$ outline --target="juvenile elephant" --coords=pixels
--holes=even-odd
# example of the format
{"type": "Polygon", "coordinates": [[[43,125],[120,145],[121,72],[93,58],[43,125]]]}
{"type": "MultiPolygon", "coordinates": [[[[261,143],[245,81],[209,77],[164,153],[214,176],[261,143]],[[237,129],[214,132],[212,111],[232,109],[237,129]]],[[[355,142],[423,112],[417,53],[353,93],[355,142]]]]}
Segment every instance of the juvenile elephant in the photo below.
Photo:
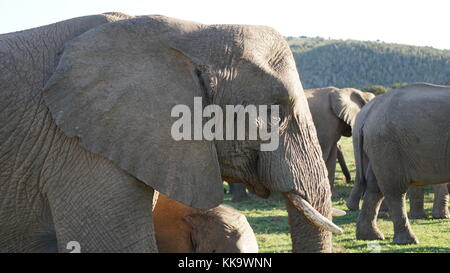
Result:
{"type": "Polygon", "coordinates": [[[221,205],[206,211],[189,207],[169,198],[163,194],[159,194],[153,212],[156,240],[159,251],[165,253],[188,253],[192,252],[197,253],[258,253],[258,247],[255,235],[245,216],[229,206],[221,205]]]}
{"type": "MultiPolygon", "coordinates": [[[[160,16],[131,16],[115,12],[72,19],[33,29],[0,35],[0,252],[65,252],[69,242],[77,241],[83,252],[157,252],[151,210],[153,191],[158,191],[188,206],[203,209],[215,207],[223,201],[223,180],[245,184],[250,190],[263,197],[271,191],[282,192],[287,206],[294,252],[330,252],[332,246],[331,233],[343,231],[331,222],[331,194],[316,132],[292,54],[284,37],[270,27],[239,25],[208,25],[160,16]],[[275,131],[279,143],[273,149],[263,150],[260,145],[267,144],[267,139],[205,138],[198,128],[208,125],[202,117],[203,108],[221,110],[225,116],[237,117],[239,110],[239,105],[279,106],[279,118],[269,122],[281,124],[275,131]],[[195,137],[187,133],[181,138],[171,130],[180,117],[175,110],[185,109],[186,133],[190,127],[195,137]]],[[[235,127],[225,127],[222,133],[233,136],[235,127]]],[[[253,127],[262,126],[258,119],[249,119],[253,127]]],[[[247,125],[243,135],[247,137],[250,133],[247,125]]]]}
{"type": "Polygon", "coordinates": [[[394,244],[404,244],[419,243],[412,231],[406,214],[405,197],[408,187],[441,184],[450,182],[450,150],[444,147],[449,147],[450,131],[448,116],[450,118],[450,87],[441,86],[422,83],[418,83],[398,88],[376,98],[360,111],[357,117],[353,133],[353,141],[357,170],[355,186],[352,190],[348,205],[352,206],[352,200],[358,200],[364,192],[362,208],[357,221],[356,238],[366,240],[381,240],[385,238],[376,225],[377,215],[383,196],[394,223],[394,244]]]}
{"type": "Polygon", "coordinates": [[[363,106],[376,96],[371,93],[365,92],[352,88],[346,88],[340,89],[333,87],[305,90],[305,92],[313,119],[317,132],[320,145],[321,146],[323,159],[325,160],[328,172],[328,179],[334,195],[337,194],[333,191],[337,156],[338,154],[338,147],[337,143],[342,136],[350,137],[352,134],[352,129],[355,118],[363,106]]]}

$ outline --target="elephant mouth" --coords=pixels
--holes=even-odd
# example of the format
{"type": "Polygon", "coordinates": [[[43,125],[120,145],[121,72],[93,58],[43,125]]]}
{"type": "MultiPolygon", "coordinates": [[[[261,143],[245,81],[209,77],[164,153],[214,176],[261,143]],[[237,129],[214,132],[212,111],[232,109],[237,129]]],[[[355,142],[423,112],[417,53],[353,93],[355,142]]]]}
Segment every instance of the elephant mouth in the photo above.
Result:
{"type": "MultiPolygon", "coordinates": [[[[299,195],[295,193],[283,193],[286,199],[288,199],[298,210],[302,212],[309,221],[316,226],[320,228],[331,232],[335,234],[339,234],[343,233],[343,230],[326,217],[317,211],[309,202],[304,199],[299,195]]],[[[342,216],[346,214],[346,212],[338,209],[332,208],[332,216],[342,216]]]]}

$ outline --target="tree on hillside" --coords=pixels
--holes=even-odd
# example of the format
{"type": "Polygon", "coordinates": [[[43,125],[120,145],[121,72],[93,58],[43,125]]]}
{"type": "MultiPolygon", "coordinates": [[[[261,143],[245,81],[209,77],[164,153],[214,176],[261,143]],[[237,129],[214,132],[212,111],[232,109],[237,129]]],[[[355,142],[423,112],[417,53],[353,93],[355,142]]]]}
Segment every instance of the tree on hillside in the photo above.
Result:
{"type": "Polygon", "coordinates": [[[391,89],[395,89],[400,87],[408,85],[408,83],[404,82],[400,83],[396,83],[391,85],[391,89]]]}
{"type": "Polygon", "coordinates": [[[383,86],[379,85],[375,85],[373,86],[362,88],[363,91],[373,93],[374,95],[378,95],[385,94],[388,90],[383,86]]]}
{"type": "Polygon", "coordinates": [[[437,84],[443,84],[450,80],[450,50],[440,50],[429,47],[422,47],[376,42],[344,40],[329,40],[321,38],[301,37],[290,37],[288,40],[302,80],[303,86],[307,89],[328,86],[361,88],[376,85],[390,87],[393,83],[414,82],[425,82],[437,84]]]}

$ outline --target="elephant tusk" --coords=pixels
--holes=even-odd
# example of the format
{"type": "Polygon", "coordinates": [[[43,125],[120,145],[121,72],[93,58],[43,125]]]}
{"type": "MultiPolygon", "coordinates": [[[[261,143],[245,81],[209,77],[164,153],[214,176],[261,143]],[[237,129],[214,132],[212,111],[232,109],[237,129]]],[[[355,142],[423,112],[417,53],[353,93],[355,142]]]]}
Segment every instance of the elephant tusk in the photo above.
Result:
{"type": "Polygon", "coordinates": [[[299,195],[291,193],[287,193],[286,196],[292,203],[295,207],[304,213],[305,217],[309,219],[316,226],[332,232],[332,233],[339,234],[343,233],[343,230],[327,218],[325,217],[315,209],[305,200],[301,197],[299,195]]]}
{"type": "Polygon", "coordinates": [[[331,212],[333,217],[338,217],[347,215],[345,214],[347,213],[343,210],[338,209],[334,208],[332,208],[332,212],[331,212]]]}

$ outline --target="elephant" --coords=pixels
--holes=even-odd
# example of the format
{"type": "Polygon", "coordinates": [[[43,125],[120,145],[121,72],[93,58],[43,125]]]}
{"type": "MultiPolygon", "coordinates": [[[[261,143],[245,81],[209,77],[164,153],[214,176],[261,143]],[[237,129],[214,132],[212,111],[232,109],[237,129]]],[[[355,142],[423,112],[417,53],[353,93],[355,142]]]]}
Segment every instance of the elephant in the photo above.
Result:
{"type": "Polygon", "coordinates": [[[230,194],[232,194],[232,202],[234,202],[236,203],[251,200],[250,196],[247,194],[246,187],[242,184],[233,183],[229,183],[230,194]]]}
{"type": "MultiPolygon", "coordinates": [[[[440,184],[434,185],[432,187],[434,194],[434,199],[432,213],[432,217],[436,219],[450,218],[450,215],[448,207],[449,192],[448,185],[450,184],[440,184]]],[[[424,208],[424,187],[418,187],[410,187],[408,191],[409,198],[410,202],[410,211],[407,216],[411,219],[422,219],[427,218],[424,208]]]]}
{"type": "MultiPolygon", "coordinates": [[[[235,203],[251,200],[250,196],[247,194],[245,186],[241,184],[237,184],[229,183],[230,193],[231,195],[232,193],[232,202],[237,202],[235,203]]],[[[348,184],[352,182],[350,172],[347,167],[345,159],[340,146],[338,143],[337,148],[337,159],[347,183],[348,184]]],[[[270,193],[272,194],[268,198],[274,201],[278,201],[279,199],[277,194],[270,193]]]]}
{"type": "MultiPolygon", "coordinates": [[[[432,217],[435,219],[439,219],[450,218],[450,214],[448,208],[448,184],[440,184],[431,186],[434,193],[434,199],[432,213],[432,217]]],[[[424,188],[421,186],[414,187],[409,187],[407,194],[409,198],[410,208],[408,215],[409,219],[427,219],[426,213],[424,209],[424,188]]],[[[354,194],[347,200],[347,205],[350,210],[358,210],[359,206],[360,198],[354,194]]],[[[378,214],[378,218],[389,218],[389,209],[384,200],[380,206],[378,214]]]]}
{"type": "Polygon", "coordinates": [[[377,216],[383,197],[394,224],[393,244],[415,244],[419,242],[411,229],[406,212],[405,197],[409,187],[442,184],[450,182],[450,150],[445,148],[449,146],[450,132],[448,121],[450,114],[450,87],[436,85],[424,83],[416,83],[395,89],[374,99],[362,109],[356,118],[353,134],[353,141],[357,172],[354,186],[347,202],[348,207],[358,206],[352,203],[363,195],[362,207],[357,220],[356,233],[356,238],[364,240],[383,240],[384,236],[379,230],[376,224],[377,216]]]}
{"type": "Polygon", "coordinates": [[[156,240],[159,252],[164,253],[258,253],[258,247],[255,235],[245,216],[229,206],[225,205],[220,205],[207,211],[188,207],[162,194],[158,194],[157,200],[153,210],[156,240]]]}
{"type": "MultiPolygon", "coordinates": [[[[155,190],[190,207],[206,210],[218,206],[223,200],[223,180],[243,184],[258,196],[267,197],[271,191],[283,193],[287,207],[293,252],[332,252],[332,233],[343,232],[332,220],[331,193],[316,131],[292,53],[285,39],[275,29],[264,26],[236,25],[209,25],[162,16],[129,16],[118,12],[75,18],[36,28],[0,35],[0,236],[0,252],[68,252],[67,246],[78,244],[81,252],[157,252],[151,206],[155,190]],[[201,110],[199,120],[195,112],[199,103],[201,108],[220,109],[224,116],[237,117],[236,106],[277,106],[279,115],[270,113],[270,124],[280,124],[274,130],[279,141],[274,149],[261,149],[268,139],[213,138],[198,137],[198,127],[207,126],[201,110]],[[194,111],[194,118],[188,120],[194,135],[181,138],[173,135],[172,128],[180,120],[172,110],[181,108],[194,111]]],[[[247,119],[250,125],[262,126],[259,119],[247,119]]],[[[234,127],[226,127],[222,133],[233,136],[234,127]]],[[[244,137],[251,132],[245,127],[244,137]]]]}
{"type": "MultiPolygon", "coordinates": [[[[337,197],[337,193],[333,190],[337,158],[346,179],[346,183],[350,183],[351,177],[345,162],[342,152],[337,144],[341,136],[351,137],[352,125],[356,116],[362,107],[375,97],[372,93],[365,92],[352,88],[345,88],[341,89],[334,87],[324,87],[326,88],[311,89],[305,90],[308,103],[317,132],[319,141],[322,151],[323,158],[326,163],[329,182],[333,192],[333,196],[337,197]]],[[[237,202],[247,200],[245,190],[243,186],[237,186],[233,198],[237,202]]]]}
{"type": "Polygon", "coordinates": [[[351,183],[352,182],[351,175],[346,163],[344,155],[341,148],[339,144],[337,146],[337,159],[339,164],[341,168],[341,170],[345,178],[347,184],[351,183]]]}
{"type": "Polygon", "coordinates": [[[347,88],[339,89],[335,87],[327,87],[323,88],[305,90],[306,95],[312,116],[317,132],[320,145],[321,146],[323,159],[325,160],[328,172],[328,178],[334,196],[338,196],[334,189],[334,182],[336,165],[336,161],[338,153],[338,142],[341,136],[351,137],[352,133],[352,129],[355,117],[364,106],[375,97],[372,93],[365,92],[352,88],[347,88]]]}

